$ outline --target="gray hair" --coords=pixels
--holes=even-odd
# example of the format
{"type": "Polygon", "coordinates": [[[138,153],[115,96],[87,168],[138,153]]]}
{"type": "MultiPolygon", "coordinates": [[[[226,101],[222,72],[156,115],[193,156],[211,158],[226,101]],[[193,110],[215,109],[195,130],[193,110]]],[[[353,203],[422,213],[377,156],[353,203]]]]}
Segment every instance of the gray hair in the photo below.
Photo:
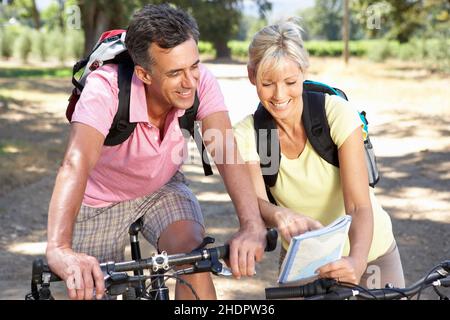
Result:
{"type": "Polygon", "coordinates": [[[281,58],[289,58],[297,63],[302,72],[305,72],[309,66],[308,52],[305,48],[301,33],[303,30],[299,24],[299,19],[291,18],[283,22],[265,27],[255,34],[249,46],[249,58],[248,67],[252,70],[257,78],[262,77],[261,71],[276,69],[281,58]]]}
{"type": "Polygon", "coordinates": [[[198,44],[199,34],[197,23],[192,16],[180,9],[177,9],[165,4],[158,5],[148,4],[135,13],[129,25],[125,41],[128,50],[135,64],[139,65],[149,70],[151,66],[154,62],[148,51],[151,43],[155,43],[160,47],[166,49],[173,48],[186,41],[192,37],[198,44]]]}

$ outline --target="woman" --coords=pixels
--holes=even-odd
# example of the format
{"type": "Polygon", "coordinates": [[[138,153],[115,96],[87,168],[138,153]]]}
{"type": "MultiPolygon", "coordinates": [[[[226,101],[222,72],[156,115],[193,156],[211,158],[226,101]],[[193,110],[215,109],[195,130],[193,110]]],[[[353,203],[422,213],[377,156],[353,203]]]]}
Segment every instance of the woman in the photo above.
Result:
{"type": "Polygon", "coordinates": [[[349,282],[371,288],[383,286],[388,282],[398,287],[405,287],[400,257],[393,234],[390,217],[378,203],[371,188],[369,189],[367,171],[365,163],[361,121],[357,112],[347,101],[337,96],[325,95],[325,108],[332,139],[338,148],[339,168],[328,163],[317,154],[308,141],[302,121],[303,102],[302,98],[303,84],[309,64],[299,25],[293,21],[287,21],[279,24],[265,27],[256,34],[249,47],[248,77],[251,83],[255,86],[261,103],[274,119],[278,133],[281,150],[281,159],[277,181],[270,191],[278,206],[269,203],[265,188],[256,147],[253,117],[249,115],[236,125],[234,129],[240,152],[251,173],[252,181],[258,195],[261,213],[268,226],[277,227],[284,239],[281,260],[285,254],[291,237],[326,224],[347,213],[353,217],[343,258],[318,269],[319,277],[331,277],[343,282],[349,282]]]}

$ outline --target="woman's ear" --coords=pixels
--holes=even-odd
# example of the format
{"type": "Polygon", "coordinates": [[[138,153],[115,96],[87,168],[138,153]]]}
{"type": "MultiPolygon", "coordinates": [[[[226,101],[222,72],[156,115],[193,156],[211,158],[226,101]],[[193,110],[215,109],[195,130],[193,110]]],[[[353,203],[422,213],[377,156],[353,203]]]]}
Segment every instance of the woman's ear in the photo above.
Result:
{"type": "Polygon", "coordinates": [[[150,85],[152,82],[152,78],[150,73],[148,72],[142,67],[138,65],[136,65],[135,68],[135,72],[137,77],[144,83],[148,85],[150,85]]]}
{"type": "Polygon", "coordinates": [[[256,86],[256,78],[255,69],[251,67],[248,64],[247,67],[248,77],[251,83],[256,86]]]}

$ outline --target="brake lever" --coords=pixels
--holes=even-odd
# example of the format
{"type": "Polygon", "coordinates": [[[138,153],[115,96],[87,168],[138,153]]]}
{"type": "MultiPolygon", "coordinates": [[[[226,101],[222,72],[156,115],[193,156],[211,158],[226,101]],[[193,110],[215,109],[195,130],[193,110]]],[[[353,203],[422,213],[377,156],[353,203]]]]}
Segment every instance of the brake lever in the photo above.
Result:
{"type": "Polygon", "coordinates": [[[118,273],[114,273],[105,275],[104,278],[105,286],[107,290],[110,295],[115,296],[122,294],[127,291],[127,287],[128,285],[127,283],[129,276],[126,272],[120,272],[118,273]]]}
{"type": "Polygon", "coordinates": [[[232,276],[232,273],[230,268],[223,266],[222,265],[222,270],[215,275],[228,277],[232,276]]]}

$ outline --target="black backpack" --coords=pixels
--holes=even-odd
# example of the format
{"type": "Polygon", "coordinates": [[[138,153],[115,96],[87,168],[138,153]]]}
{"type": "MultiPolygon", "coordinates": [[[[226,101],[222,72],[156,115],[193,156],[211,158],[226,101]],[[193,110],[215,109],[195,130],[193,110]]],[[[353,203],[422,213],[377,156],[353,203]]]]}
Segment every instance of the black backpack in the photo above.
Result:
{"type": "MultiPolygon", "coordinates": [[[[102,35],[89,56],[79,61],[74,65],[73,70],[72,82],[74,86],[72,93],[69,99],[69,104],[66,110],[66,117],[70,122],[76,105],[84,86],[87,76],[93,71],[105,64],[118,64],[118,76],[119,99],[118,110],[114,118],[108,134],[104,141],[104,145],[109,146],[114,146],[122,143],[127,140],[136,127],[136,123],[129,123],[131,84],[134,68],[134,64],[125,46],[125,38],[126,34],[125,30],[112,30],[104,33],[102,35]],[[76,76],[81,70],[81,75],[77,81],[76,76]]],[[[200,137],[199,129],[195,122],[196,117],[199,105],[199,100],[196,92],[193,106],[186,110],[184,115],[178,118],[180,127],[186,139],[188,139],[189,135],[193,137],[201,154],[202,162],[205,175],[212,175],[212,170],[208,160],[204,156],[206,148],[200,137]]]]}
{"type": "MultiPolygon", "coordinates": [[[[325,109],[325,93],[332,95],[337,95],[348,101],[347,97],[343,91],[319,82],[306,80],[303,85],[303,107],[302,120],[308,140],[316,152],[325,160],[334,166],[339,167],[338,150],[330,135],[330,130],[325,109]]],[[[278,176],[279,166],[281,158],[280,144],[272,145],[274,141],[278,141],[278,139],[275,122],[270,114],[260,102],[254,115],[254,126],[256,139],[257,151],[260,157],[260,164],[266,188],[267,193],[271,202],[276,203],[270,193],[269,188],[274,186],[278,176]],[[263,135],[258,133],[263,131],[263,135]]],[[[364,130],[366,134],[364,142],[365,155],[369,178],[369,186],[374,187],[379,180],[379,174],[373,149],[368,133],[367,127],[368,123],[365,112],[361,111],[360,117],[364,124],[364,130]]]]}

